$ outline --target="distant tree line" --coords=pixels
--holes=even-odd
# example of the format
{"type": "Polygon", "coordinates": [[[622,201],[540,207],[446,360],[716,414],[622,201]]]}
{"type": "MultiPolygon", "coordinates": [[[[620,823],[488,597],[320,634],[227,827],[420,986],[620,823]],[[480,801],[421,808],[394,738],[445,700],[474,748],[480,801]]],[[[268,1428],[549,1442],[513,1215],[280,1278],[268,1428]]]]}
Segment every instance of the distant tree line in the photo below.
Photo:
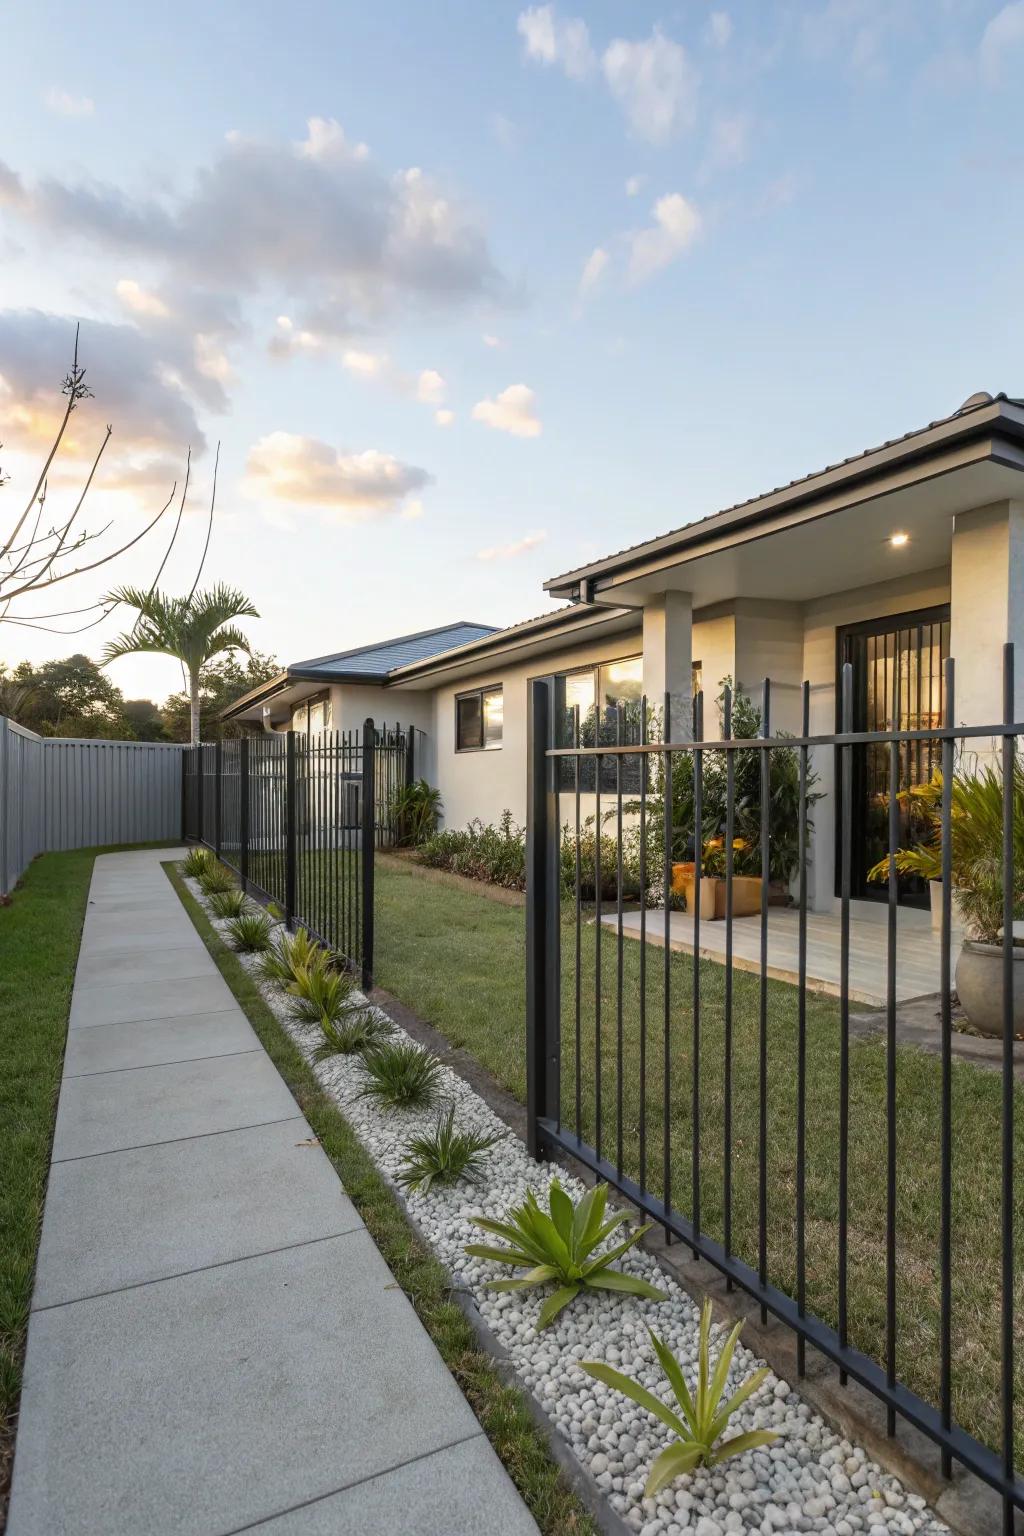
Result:
{"type": "MultiPolygon", "coordinates": [[[[10,668],[0,661],[0,714],[44,736],[187,742],[190,738],[190,700],[187,690],[173,694],[161,705],[149,699],[127,699],[97,662],[81,653],[35,666],[25,660],[10,668]]],[[[204,740],[215,739],[219,728],[225,738],[247,734],[250,728],[233,721],[222,726],[218,715],[236,699],[273,677],[281,670],[275,657],[254,650],[249,656],[229,654],[207,664],[199,673],[201,735],[204,740]]]]}

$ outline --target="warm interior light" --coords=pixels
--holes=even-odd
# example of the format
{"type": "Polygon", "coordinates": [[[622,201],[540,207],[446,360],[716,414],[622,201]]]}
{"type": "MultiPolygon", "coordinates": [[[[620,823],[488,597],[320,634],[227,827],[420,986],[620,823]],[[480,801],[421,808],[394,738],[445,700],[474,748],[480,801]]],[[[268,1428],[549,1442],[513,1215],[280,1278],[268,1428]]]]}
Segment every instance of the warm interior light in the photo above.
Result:
{"type": "Polygon", "coordinates": [[[891,535],[890,540],[890,544],[894,547],[901,547],[907,544],[909,540],[909,535],[904,532],[896,532],[891,535]]]}

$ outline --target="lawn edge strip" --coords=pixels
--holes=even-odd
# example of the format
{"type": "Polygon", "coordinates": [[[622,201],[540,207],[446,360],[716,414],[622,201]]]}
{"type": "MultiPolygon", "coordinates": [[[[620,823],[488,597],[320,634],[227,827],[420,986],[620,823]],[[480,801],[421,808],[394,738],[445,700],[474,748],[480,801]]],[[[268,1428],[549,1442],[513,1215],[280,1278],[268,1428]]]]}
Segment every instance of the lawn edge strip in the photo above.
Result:
{"type": "Polygon", "coordinates": [[[572,1469],[562,1462],[553,1427],[541,1427],[527,1394],[506,1380],[507,1370],[487,1346],[487,1329],[468,1310],[441,1263],[430,1252],[395,1192],[390,1187],[342,1113],[323,1090],[299,1050],[268,1008],[253,978],[221,940],[181,877],[176,861],[166,861],[163,868],[205,946],[329,1158],[366,1227],[437,1348],[544,1536],[597,1536],[597,1531],[622,1528],[609,1526],[584,1504],[581,1488],[567,1486],[572,1469]]]}

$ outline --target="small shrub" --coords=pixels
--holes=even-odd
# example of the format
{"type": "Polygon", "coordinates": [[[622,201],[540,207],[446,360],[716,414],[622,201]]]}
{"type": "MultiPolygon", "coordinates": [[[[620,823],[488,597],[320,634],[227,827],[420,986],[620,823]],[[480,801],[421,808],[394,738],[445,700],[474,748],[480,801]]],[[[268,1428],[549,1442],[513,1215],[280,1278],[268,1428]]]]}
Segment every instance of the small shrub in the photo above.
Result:
{"type": "Polygon", "coordinates": [[[654,1416],[677,1435],[678,1440],[661,1452],[652,1465],[644,1495],[651,1498],[677,1477],[702,1466],[710,1468],[735,1455],[772,1443],[780,1437],[774,1431],[760,1430],[738,1434],[718,1444],[733,1414],[757,1389],[769,1372],[767,1366],[757,1370],[722,1404],[729,1370],[742,1324],[737,1322],[721,1350],[712,1375],[709,1358],[709,1342],[712,1313],[711,1302],[705,1299],[701,1313],[696,1390],[692,1396],[677,1360],[659,1337],[648,1329],[659,1361],[681,1411],[682,1418],[671,1410],[655,1395],[624,1374],[600,1362],[581,1361],[581,1368],[590,1376],[619,1391],[654,1416]]]}
{"type": "Polygon", "coordinates": [[[231,919],[227,925],[227,932],[230,943],[235,950],[246,953],[261,953],[266,951],[271,941],[272,924],[263,912],[246,912],[231,919]]]}
{"type": "Polygon", "coordinates": [[[199,882],[202,890],[207,897],[233,890],[236,885],[235,879],[229,870],[223,864],[211,859],[209,865],[199,877],[199,882]]]}
{"type": "Polygon", "coordinates": [[[480,1167],[485,1152],[500,1140],[500,1133],[458,1132],[454,1130],[454,1106],[450,1106],[432,1133],[412,1138],[406,1150],[406,1162],[398,1176],[399,1182],[411,1191],[428,1192],[433,1182],[453,1183],[461,1177],[475,1183],[480,1182],[480,1167]]]}
{"type": "Polygon", "coordinates": [[[194,879],[199,879],[212,866],[212,856],[209,850],[201,846],[193,846],[188,851],[182,862],[182,869],[185,876],[194,879]]]}
{"type": "Polygon", "coordinates": [[[391,802],[391,815],[394,826],[395,839],[399,846],[418,846],[435,834],[442,807],[441,791],[431,787],[425,779],[421,778],[395,792],[391,802]]]}
{"type": "Polygon", "coordinates": [[[524,829],[514,822],[510,811],[505,809],[497,826],[486,825],[476,818],[463,831],[445,830],[427,839],[420,847],[418,856],[422,863],[510,889],[525,890],[526,853],[524,829]]]}
{"type": "Polygon", "coordinates": [[[226,919],[239,917],[247,911],[246,899],[241,890],[236,888],[214,893],[209,898],[210,909],[218,919],[226,919]]]}
{"type": "Polygon", "coordinates": [[[315,1023],[323,1026],[324,1022],[336,1023],[351,1006],[351,995],[355,988],[354,979],[346,973],[333,969],[325,952],[321,950],[318,956],[305,966],[299,968],[288,990],[292,999],[291,1008],[292,1016],[299,1021],[315,1023]]]}
{"type": "Polygon", "coordinates": [[[441,1063],[428,1051],[410,1042],[393,1042],[384,1044],[366,1053],[364,1060],[368,1076],[358,1096],[371,1099],[380,1105],[398,1108],[416,1108],[427,1107],[436,1102],[441,1090],[441,1063]]]}
{"type": "Polygon", "coordinates": [[[299,972],[313,963],[321,948],[304,929],[300,928],[293,935],[282,929],[264,954],[260,963],[260,973],[263,978],[288,988],[294,982],[299,972]]]}
{"type": "Polygon", "coordinates": [[[318,1019],[324,1038],[316,1054],[321,1058],[338,1054],[364,1054],[382,1044],[390,1035],[391,1031],[387,1021],[371,1008],[363,1008],[350,1003],[338,1020],[332,1020],[324,1016],[318,1019]]]}
{"type": "Polygon", "coordinates": [[[604,1221],[608,1184],[595,1186],[575,1206],[556,1178],[549,1187],[548,1211],[543,1211],[531,1190],[522,1204],[511,1208],[504,1223],[476,1216],[475,1224],[512,1244],[509,1248],[472,1244],[465,1247],[466,1254],[529,1270],[525,1277],[492,1281],[493,1289],[510,1290],[557,1282],[558,1288],[542,1306],[536,1326],[539,1333],[586,1287],[614,1291],[661,1301],[666,1299],[665,1293],[645,1281],[610,1268],[611,1263],[638,1242],[649,1226],[641,1228],[604,1253],[597,1252],[604,1240],[629,1218],[624,1212],[604,1221]]]}

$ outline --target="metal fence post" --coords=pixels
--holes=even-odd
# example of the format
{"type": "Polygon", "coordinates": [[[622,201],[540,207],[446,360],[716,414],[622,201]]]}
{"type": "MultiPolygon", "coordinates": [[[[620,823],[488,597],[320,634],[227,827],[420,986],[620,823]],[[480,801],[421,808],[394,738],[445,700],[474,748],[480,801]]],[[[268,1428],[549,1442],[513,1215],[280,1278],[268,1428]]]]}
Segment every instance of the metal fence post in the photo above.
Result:
{"type": "Polygon", "coordinates": [[[242,892],[247,894],[248,884],[249,849],[249,736],[243,736],[239,743],[239,873],[242,892]]]}
{"type": "Polygon", "coordinates": [[[373,718],[364,720],[362,756],[361,877],[362,931],[361,970],[361,986],[365,993],[373,985],[374,936],[374,892],[376,732],[373,718]]]}
{"type": "Polygon", "coordinates": [[[553,680],[539,679],[530,684],[527,749],[526,948],[527,1022],[527,1147],[532,1157],[544,1155],[541,1118],[558,1119],[560,1046],[560,935],[557,795],[555,791],[554,762],[545,755],[552,738],[553,680]]]}
{"type": "Polygon", "coordinates": [[[286,742],[285,822],[285,921],[288,928],[292,927],[294,919],[296,874],[296,732],[288,730],[286,742]]]}
{"type": "Polygon", "coordinates": [[[180,833],[182,843],[188,838],[188,776],[187,772],[189,748],[183,747],[180,754],[181,774],[181,790],[180,833]]]}
{"type": "Polygon", "coordinates": [[[406,751],[406,766],[405,779],[406,787],[410,786],[415,780],[415,728],[411,723],[407,728],[406,751]]]}
{"type": "Polygon", "coordinates": [[[9,853],[9,806],[13,795],[10,768],[10,733],[7,718],[0,716],[0,897],[8,893],[9,853]]]}
{"type": "Polygon", "coordinates": [[[216,856],[220,858],[222,850],[222,805],[223,783],[223,759],[222,742],[219,738],[215,743],[214,754],[215,782],[214,817],[214,848],[216,856]]]}
{"type": "Polygon", "coordinates": [[[191,749],[195,755],[196,769],[196,813],[197,817],[196,836],[197,842],[205,843],[204,799],[205,781],[205,765],[203,744],[199,742],[191,749]]]}

